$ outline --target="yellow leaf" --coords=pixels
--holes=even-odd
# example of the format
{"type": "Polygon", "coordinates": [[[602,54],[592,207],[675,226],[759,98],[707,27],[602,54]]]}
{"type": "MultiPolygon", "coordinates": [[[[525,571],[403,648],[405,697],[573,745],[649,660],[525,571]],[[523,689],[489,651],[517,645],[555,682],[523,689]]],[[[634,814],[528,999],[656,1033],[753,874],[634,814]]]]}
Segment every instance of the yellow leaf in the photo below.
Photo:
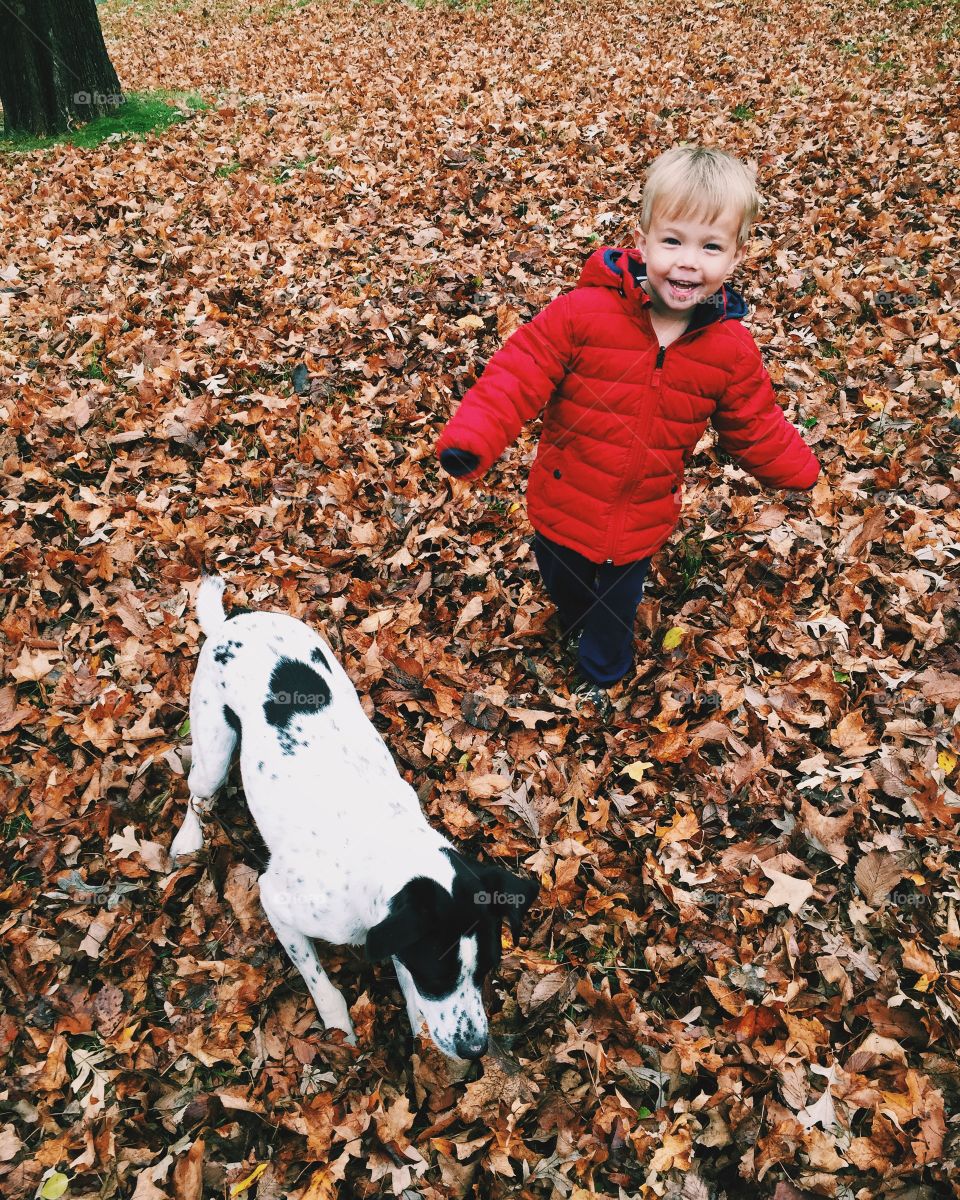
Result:
{"type": "Polygon", "coordinates": [[[917,981],[914,986],[914,990],[926,993],[939,976],[938,974],[930,975],[924,973],[917,981]]]}
{"type": "Polygon", "coordinates": [[[956,765],[958,760],[954,754],[946,750],[941,750],[937,756],[937,765],[943,770],[945,774],[950,774],[956,765]]]}
{"type": "Polygon", "coordinates": [[[624,768],[621,773],[627,775],[634,780],[638,782],[642,780],[645,770],[656,765],[652,762],[646,761],[637,761],[624,768]]]}
{"type": "Polygon", "coordinates": [[[38,1194],[41,1200],[59,1200],[66,1190],[70,1179],[62,1173],[54,1171],[44,1182],[38,1194]]]}
{"type": "Polygon", "coordinates": [[[337,1193],[336,1186],[330,1169],[325,1167],[316,1171],[312,1177],[308,1188],[301,1200],[335,1200],[337,1193]]]}
{"type": "Polygon", "coordinates": [[[268,1163],[261,1163],[243,1180],[231,1186],[230,1197],[238,1196],[251,1187],[254,1182],[266,1171],[268,1163]]]}
{"type": "Polygon", "coordinates": [[[868,395],[863,396],[863,403],[872,411],[880,411],[884,409],[886,401],[885,397],[876,394],[868,395]]]}
{"type": "Polygon", "coordinates": [[[456,325],[463,330],[478,330],[483,328],[484,323],[482,318],[474,314],[469,314],[457,320],[456,325]]]}
{"type": "Polygon", "coordinates": [[[675,813],[669,824],[656,826],[656,835],[663,845],[690,840],[700,832],[700,826],[695,814],[691,812],[675,813]]]}
{"type": "Polygon", "coordinates": [[[682,626],[674,626],[668,630],[663,639],[662,648],[667,651],[673,650],[681,644],[687,630],[682,626]]]}

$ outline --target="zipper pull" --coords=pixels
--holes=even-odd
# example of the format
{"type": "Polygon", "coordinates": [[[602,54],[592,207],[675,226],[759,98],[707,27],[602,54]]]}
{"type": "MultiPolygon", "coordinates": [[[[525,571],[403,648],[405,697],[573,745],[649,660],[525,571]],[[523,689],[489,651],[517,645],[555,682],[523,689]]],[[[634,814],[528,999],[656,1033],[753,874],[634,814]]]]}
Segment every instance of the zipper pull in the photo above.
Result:
{"type": "Polygon", "coordinates": [[[666,351],[666,346],[660,346],[657,357],[653,374],[651,378],[651,385],[654,389],[659,387],[660,377],[666,351]]]}

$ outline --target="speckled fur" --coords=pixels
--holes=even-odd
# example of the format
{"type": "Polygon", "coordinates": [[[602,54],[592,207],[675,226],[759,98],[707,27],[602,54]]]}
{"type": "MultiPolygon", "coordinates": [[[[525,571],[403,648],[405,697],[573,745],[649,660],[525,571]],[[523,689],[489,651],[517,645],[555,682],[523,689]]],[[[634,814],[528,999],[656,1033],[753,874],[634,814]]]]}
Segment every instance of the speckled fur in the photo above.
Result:
{"type": "MultiPolygon", "coordinates": [[[[484,874],[502,869],[466,862],[425,820],[414,790],[401,777],[385,744],[366,716],[355,689],[327,644],[302,622],[278,613],[250,613],[226,619],[222,604],[223,581],[216,577],[203,580],[197,596],[198,619],[207,638],[200,653],[190,697],[193,760],[189,778],[191,799],[185,820],[170,849],[174,858],[200,850],[203,839],[200,818],[226,777],[240,731],[240,760],[246,800],[270,854],[269,867],[259,878],[261,903],[281,943],[305,979],[325,1026],[343,1029],[353,1042],[353,1027],[345,1001],[323,971],[310,938],[336,943],[365,944],[369,933],[394,913],[405,885],[418,878],[436,881],[444,904],[456,881],[460,897],[476,878],[475,888],[487,886],[484,874]],[[315,690],[280,693],[276,683],[315,690]]],[[[503,914],[480,908],[469,916],[455,949],[457,982],[446,996],[422,995],[410,971],[393,956],[414,1029],[424,1020],[437,1047],[453,1057],[478,1057],[486,1048],[488,1028],[477,977],[478,937],[490,936],[490,923],[496,921],[496,945],[503,914]]]]}

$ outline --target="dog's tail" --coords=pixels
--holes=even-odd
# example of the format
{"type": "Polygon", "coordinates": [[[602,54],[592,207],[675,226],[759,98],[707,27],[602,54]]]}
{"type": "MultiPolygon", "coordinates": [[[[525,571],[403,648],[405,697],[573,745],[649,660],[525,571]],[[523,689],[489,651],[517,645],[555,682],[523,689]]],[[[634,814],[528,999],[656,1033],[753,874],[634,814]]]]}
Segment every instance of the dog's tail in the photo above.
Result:
{"type": "Polygon", "coordinates": [[[219,575],[203,576],[196,598],[196,612],[201,628],[206,636],[211,637],[227,620],[222,601],[225,582],[219,575]]]}

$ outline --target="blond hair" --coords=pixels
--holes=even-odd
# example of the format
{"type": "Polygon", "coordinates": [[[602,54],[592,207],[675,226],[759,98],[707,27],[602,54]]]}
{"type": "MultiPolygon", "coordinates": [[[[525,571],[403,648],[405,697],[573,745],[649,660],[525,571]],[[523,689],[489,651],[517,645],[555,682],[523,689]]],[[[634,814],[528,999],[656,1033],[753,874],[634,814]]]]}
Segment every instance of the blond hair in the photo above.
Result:
{"type": "Polygon", "coordinates": [[[658,157],[647,170],[640,221],[644,233],[648,233],[655,211],[665,219],[699,219],[711,223],[732,211],[741,219],[736,245],[743,245],[760,208],[761,199],[756,188],[755,173],[744,163],[726,152],[708,147],[682,146],[667,151],[658,157]]]}

